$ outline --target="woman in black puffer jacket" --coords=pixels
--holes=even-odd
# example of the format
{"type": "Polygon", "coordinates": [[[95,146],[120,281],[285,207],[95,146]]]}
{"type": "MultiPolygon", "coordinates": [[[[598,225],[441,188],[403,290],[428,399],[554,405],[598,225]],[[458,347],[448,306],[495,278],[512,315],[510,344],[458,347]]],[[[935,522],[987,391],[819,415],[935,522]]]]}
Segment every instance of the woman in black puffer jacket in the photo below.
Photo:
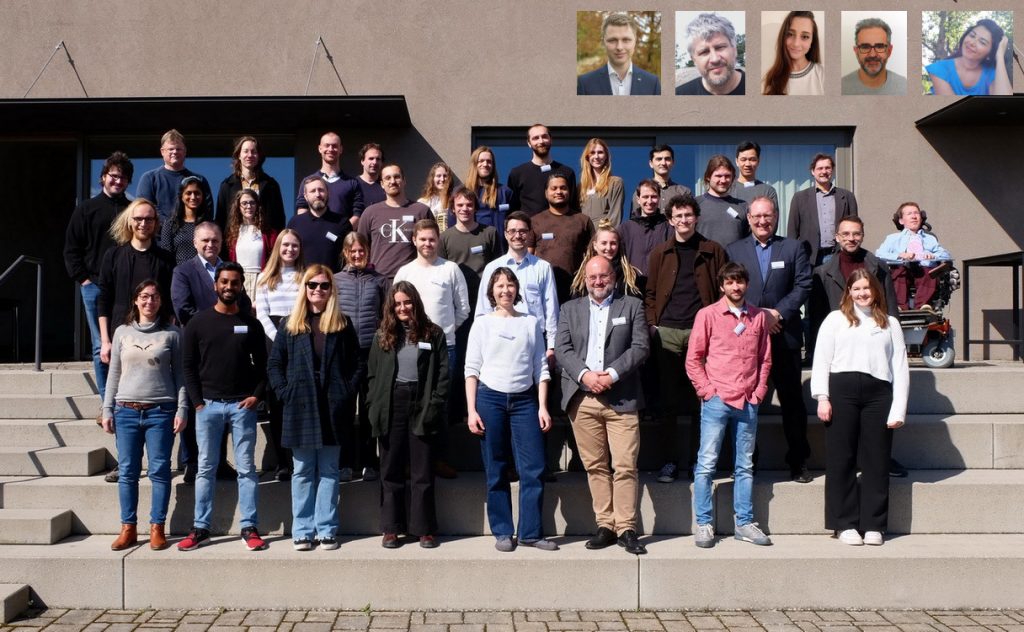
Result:
{"type": "Polygon", "coordinates": [[[366,413],[366,363],[373,338],[381,320],[382,309],[388,284],[387,279],[368,266],[370,254],[369,243],[366,237],[353,231],[346,236],[343,243],[344,268],[334,275],[335,285],[338,289],[340,304],[344,313],[351,319],[359,341],[359,368],[362,378],[359,387],[357,424],[349,437],[343,438],[341,460],[341,481],[351,480],[355,468],[361,465],[363,480],[376,480],[378,472],[375,443],[371,434],[366,413]]]}

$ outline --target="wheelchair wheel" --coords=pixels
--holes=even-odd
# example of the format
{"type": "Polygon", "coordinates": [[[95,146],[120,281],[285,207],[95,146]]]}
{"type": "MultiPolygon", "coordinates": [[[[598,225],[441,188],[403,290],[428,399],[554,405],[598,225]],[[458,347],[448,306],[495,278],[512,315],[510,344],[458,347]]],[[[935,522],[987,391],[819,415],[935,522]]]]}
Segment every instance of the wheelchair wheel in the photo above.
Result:
{"type": "Polygon", "coordinates": [[[924,345],[921,350],[921,359],[927,367],[941,369],[950,367],[954,364],[955,356],[955,350],[949,340],[942,339],[942,340],[933,338],[924,345]]]}

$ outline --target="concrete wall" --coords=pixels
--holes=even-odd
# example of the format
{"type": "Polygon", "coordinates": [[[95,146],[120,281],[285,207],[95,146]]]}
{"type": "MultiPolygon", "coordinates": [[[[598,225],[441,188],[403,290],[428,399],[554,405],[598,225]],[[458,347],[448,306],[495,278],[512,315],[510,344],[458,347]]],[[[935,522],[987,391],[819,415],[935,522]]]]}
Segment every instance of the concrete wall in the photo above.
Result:
{"type": "MultiPolygon", "coordinates": [[[[1024,138],[1021,127],[937,131],[924,136],[913,123],[954,100],[913,94],[902,97],[841,97],[839,84],[841,9],[874,9],[877,3],[853,1],[825,8],[827,97],[767,97],[751,94],[764,67],[759,45],[762,7],[752,0],[724,0],[693,7],[660,0],[625,7],[602,0],[490,2],[451,0],[443,3],[347,1],[193,0],[165,3],[112,0],[100,3],[71,0],[8,0],[0,4],[0,23],[6,25],[0,60],[0,98],[21,98],[60,39],[67,43],[90,96],[235,95],[303,94],[317,35],[323,35],[350,95],[405,94],[414,128],[385,139],[391,157],[404,163],[411,189],[419,186],[428,165],[440,157],[462,171],[467,160],[474,126],[525,126],[537,120],[555,126],[775,127],[796,125],[855,128],[852,148],[855,191],[868,226],[867,244],[874,247],[891,228],[889,217],[899,202],[913,198],[929,211],[943,242],[958,259],[1019,250],[1024,246],[1024,223],[1017,220],[1018,194],[1010,188],[1024,179],[1024,165],[1009,149],[1002,151],[1007,160],[988,161],[991,149],[1024,138]],[[672,77],[676,9],[746,10],[748,97],[713,99],[674,97],[669,84],[661,97],[619,99],[575,96],[575,11],[620,8],[663,11],[662,78],[672,77]]],[[[930,0],[908,0],[896,8],[908,10],[909,79],[914,93],[920,71],[920,14],[923,9],[992,9],[1005,4],[968,0],[941,8],[930,0]]],[[[30,93],[30,97],[80,97],[82,90],[60,51],[30,93]]],[[[991,315],[993,329],[1005,330],[1009,273],[978,290],[975,311],[991,315]]],[[[344,94],[321,50],[310,83],[309,94],[344,94]]],[[[355,148],[374,137],[374,130],[345,130],[345,169],[356,170],[355,148]]],[[[316,129],[298,137],[298,172],[314,169],[316,129]]],[[[951,317],[958,322],[961,294],[956,294],[951,317]]],[[[992,348],[993,357],[1005,356],[1005,348],[992,348]]]]}

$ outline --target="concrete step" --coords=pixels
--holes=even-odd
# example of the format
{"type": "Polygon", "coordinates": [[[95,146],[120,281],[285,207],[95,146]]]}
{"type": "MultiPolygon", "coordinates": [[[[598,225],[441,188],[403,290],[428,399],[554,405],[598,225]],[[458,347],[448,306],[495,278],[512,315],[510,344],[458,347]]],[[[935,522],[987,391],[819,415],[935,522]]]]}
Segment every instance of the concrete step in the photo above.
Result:
{"type": "MultiPolygon", "coordinates": [[[[895,533],[1023,533],[1019,509],[1024,506],[1024,470],[940,470],[912,472],[909,478],[891,480],[889,531],[895,533]]],[[[117,485],[104,482],[101,476],[82,478],[38,478],[4,485],[5,507],[19,509],[69,508],[73,513],[73,533],[116,534],[120,529],[117,485]]],[[[818,471],[814,483],[800,484],[789,481],[786,472],[760,472],[755,479],[754,499],[755,517],[767,531],[777,534],[824,534],[824,476],[818,471]]],[[[482,473],[462,473],[457,480],[437,480],[437,510],[440,534],[471,536],[489,534],[485,503],[485,482],[482,473]]],[[[690,534],[694,530],[691,484],[684,479],[671,484],[657,483],[654,474],[641,475],[641,532],[658,535],[690,534]]],[[[576,535],[591,534],[595,528],[589,492],[584,474],[563,473],[545,487],[545,533],[576,535]]],[[[357,481],[342,485],[340,504],[341,534],[378,534],[379,483],[357,481]]],[[[271,481],[267,475],[259,488],[259,525],[262,531],[273,534],[289,533],[291,521],[290,484],[271,481]]],[[[237,488],[233,482],[217,482],[212,530],[216,533],[238,533],[237,488]]],[[[192,526],[195,490],[176,479],[168,514],[169,532],[183,535],[192,526]]],[[[716,531],[732,533],[732,478],[718,477],[715,489],[716,531]]],[[[148,521],[151,489],[147,478],[140,481],[139,523],[148,521]]],[[[518,485],[513,485],[513,507],[517,507],[518,485]]]]}
{"type": "Polygon", "coordinates": [[[39,419],[43,420],[66,419],[94,419],[99,410],[100,400],[96,394],[79,394],[69,395],[45,394],[6,394],[0,395],[0,417],[7,419],[39,419]]]}
{"type": "Polygon", "coordinates": [[[343,538],[338,551],[295,552],[287,538],[271,539],[268,551],[248,552],[237,537],[216,538],[210,545],[188,553],[150,550],[144,541],[131,551],[111,552],[109,536],[74,537],[51,547],[0,546],[0,580],[30,584],[43,602],[52,607],[188,609],[203,608],[308,608],[396,610],[419,609],[569,610],[696,609],[953,609],[1024,608],[1024,535],[917,535],[892,538],[882,547],[848,547],[827,536],[774,536],[774,547],[758,547],[725,537],[712,549],[697,549],[690,538],[644,538],[649,554],[631,557],[618,547],[597,551],[585,550],[583,538],[557,538],[562,550],[549,553],[522,547],[509,555],[495,551],[492,537],[442,538],[440,548],[428,551],[410,543],[397,550],[382,550],[378,537],[343,538]],[[737,576],[742,575],[743,590],[737,590],[737,576]]]}
{"type": "Polygon", "coordinates": [[[29,607],[31,599],[29,586],[24,584],[0,584],[0,624],[4,624],[11,621],[29,607]]]}
{"type": "Polygon", "coordinates": [[[0,509],[0,544],[53,544],[69,536],[72,531],[72,512],[68,510],[38,509],[7,509],[0,509]]]}
{"type": "Polygon", "coordinates": [[[40,372],[27,369],[16,369],[0,370],[0,394],[11,395],[76,395],[97,393],[97,388],[92,375],[91,366],[87,370],[77,369],[45,369],[40,372]]]}
{"type": "Polygon", "coordinates": [[[104,470],[107,453],[104,448],[88,447],[14,447],[0,446],[0,475],[36,475],[66,477],[71,476],[88,476],[104,470]]]}

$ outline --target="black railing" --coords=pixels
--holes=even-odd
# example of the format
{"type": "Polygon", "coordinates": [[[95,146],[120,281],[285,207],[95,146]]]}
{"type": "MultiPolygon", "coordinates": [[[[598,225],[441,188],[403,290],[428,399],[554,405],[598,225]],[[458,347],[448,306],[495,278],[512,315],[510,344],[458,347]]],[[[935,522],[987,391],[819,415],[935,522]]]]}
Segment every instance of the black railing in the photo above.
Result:
{"type": "MultiPolygon", "coordinates": [[[[2,286],[20,264],[24,263],[37,266],[35,325],[34,356],[35,370],[42,371],[41,362],[41,322],[42,300],[43,268],[43,260],[38,258],[25,255],[20,255],[0,276],[0,286],[2,286]]],[[[16,344],[20,339],[20,332],[16,332],[15,338],[16,344]]]]}

